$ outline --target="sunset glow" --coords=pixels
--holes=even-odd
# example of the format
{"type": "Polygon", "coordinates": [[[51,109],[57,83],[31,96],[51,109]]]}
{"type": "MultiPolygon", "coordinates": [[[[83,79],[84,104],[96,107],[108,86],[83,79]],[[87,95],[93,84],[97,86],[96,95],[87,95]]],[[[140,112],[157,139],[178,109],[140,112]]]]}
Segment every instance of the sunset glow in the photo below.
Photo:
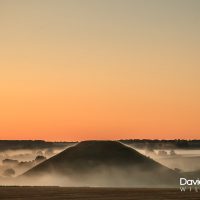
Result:
{"type": "Polygon", "coordinates": [[[167,139],[200,139],[200,38],[200,1],[191,0],[157,1],[102,0],[98,1],[92,0],[63,0],[55,1],[21,0],[17,1],[1,0],[0,7],[0,139],[40,139],[56,141],[72,141],[92,139],[126,139],[130,138],[167,139]]]}

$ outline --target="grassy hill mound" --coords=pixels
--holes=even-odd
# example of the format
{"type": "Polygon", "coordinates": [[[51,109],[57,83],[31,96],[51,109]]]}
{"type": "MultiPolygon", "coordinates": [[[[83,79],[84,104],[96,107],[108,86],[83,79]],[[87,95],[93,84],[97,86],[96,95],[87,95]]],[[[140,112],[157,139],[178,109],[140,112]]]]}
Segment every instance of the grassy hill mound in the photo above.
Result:
{"type": "Polygon", "coordinates": [[[56,179],[56,183],[60,181],[61,185],[66,183],[67,185],[72,186],[76,185],[79,186],[125,186],[123,187],[132,186],[143,187],[156,186],[160,187],[165,186],[173,186],[178,180],[178,175],[175,171],[171,170],[149,158],[141,154],[135,150],[116,141],[83,141],[74,146],[67,149],[66,150],[33,168],[20,177],[33,178],[33,177],[39,179],[43,176],[53,177],[56,179]]]}

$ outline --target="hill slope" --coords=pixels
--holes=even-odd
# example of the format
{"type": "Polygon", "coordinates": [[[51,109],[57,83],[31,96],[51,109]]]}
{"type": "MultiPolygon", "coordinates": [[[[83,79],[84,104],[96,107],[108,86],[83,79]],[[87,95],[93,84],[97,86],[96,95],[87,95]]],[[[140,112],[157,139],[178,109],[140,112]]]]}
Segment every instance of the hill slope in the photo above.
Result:
{"type": "Polygon", "coordinates": [[[123,187],[132,186],[160,186],[171,186],[178,181],[176,172],[165,167],[151,159],[128,147],[118,142],[112,141],[85,141],[69,148],[57,155],[33,168],[21,176],[29,179],[30,180],[33,178],[38,181],[43,179],[42,184],[53,182],[52,184],[70,186],[125,186],[123,187]]]}

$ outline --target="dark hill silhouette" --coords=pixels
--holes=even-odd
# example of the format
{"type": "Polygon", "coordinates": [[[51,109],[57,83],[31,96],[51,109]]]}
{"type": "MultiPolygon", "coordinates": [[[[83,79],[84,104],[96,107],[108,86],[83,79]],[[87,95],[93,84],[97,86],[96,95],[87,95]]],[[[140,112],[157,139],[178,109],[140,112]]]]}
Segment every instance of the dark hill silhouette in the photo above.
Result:
{"type": "Polygon", "coordinates": [[[71,186],[77,185],[78,186],[125,186],[123,187],[132,186],[172,186],[178,181],[178,174],[174,171],[165,167],[151,159],[141,154],[135,150],[116,141],[83,141],[74,146],[67,149],[55,156],[47,160],[28,171],[20,177],[22,177],[38,179],[45,175],[52,177],[56,177],[56,184],[61,176],[62,181],[61,182],[71,186]],[[66,177],[68,181],[64,182],[64,177],[66,177]]]}

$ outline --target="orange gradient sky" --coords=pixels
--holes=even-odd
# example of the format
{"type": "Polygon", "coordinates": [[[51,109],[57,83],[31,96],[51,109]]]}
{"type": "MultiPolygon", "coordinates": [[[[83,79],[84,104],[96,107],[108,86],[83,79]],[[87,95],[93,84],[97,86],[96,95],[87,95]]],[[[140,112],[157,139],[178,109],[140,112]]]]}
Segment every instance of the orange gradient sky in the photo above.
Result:
{"type": "Polygon", "coordinates": [[[147,1],[139,0],[46,0],[42,1],[36,0],[20,0],[16,1],[6,0],[0,0],[0,139],[41,139],[58,141],[67,140],[146,138],[171,139],[177,138],[194,139],[200,139],[200,38],[200,0],[175,0],[163,1],[151,0],[147,1]]]}

